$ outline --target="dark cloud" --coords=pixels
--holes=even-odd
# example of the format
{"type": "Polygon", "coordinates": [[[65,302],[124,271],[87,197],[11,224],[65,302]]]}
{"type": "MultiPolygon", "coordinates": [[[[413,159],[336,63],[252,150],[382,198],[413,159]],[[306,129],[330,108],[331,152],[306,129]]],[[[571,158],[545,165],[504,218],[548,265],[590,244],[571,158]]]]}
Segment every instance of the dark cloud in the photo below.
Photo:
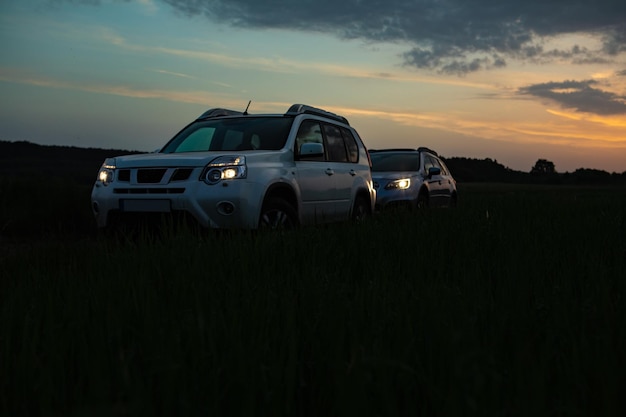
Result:
{"type": "MultiPolygon", "coordinates": [[[[626,0],[572,1],[568,0],[301,0],[296,2],[290,0],[154,0],[170,5],[176,12],[189,16],[200,16],[214,22],[239,27],[259,29],[273,28],[326,33],[345,39],[358,39],[368,42],[395,42],[407,44],[407,51],[400,57],[405,65],[445,73],[463,74],[480,70],[506,67],[508,60],[518,60],[540,64],[558,61],[575,64],[610,63],[619,54],[626,52],[626,0]],[[591,33],[601,39],[602,45],[599,50],[589,50],[584,46],[572,45],[560,50],[545,50],[546,41],[558,35],[591,33]]],[[[64,2],[97,5],[105,0],[48,0],[51,4],[64,2]]]]}
{"type": "MultiPolygon", "coordinates": [[[[63,3],[67,3],[81,5],[87,5],[98,6],[105,2],[104,0],[47,0],[48,5],[58,5],[63,3]]],[[[127,3],[133,1],[131,0],[112,0],[115,2],[127,3]]]]}
{"type": "Polygon", "coordinates": [[[626,31],[623,25],[621,28],[617,28],[609,30],[604,34],[604,51],[610,55],[616,55],[619,53],[626,51],[626,31]]]}
{"type": "Polygon", "coordinates": [[[361,39],[368,42],[402,42],[413,46],[402,56],[406,65],[449,73],[463,73],[506,66],[506,59],[519,59],[546,62],[557,60],[567,60],[574,63],[607,62],[612,57],[626,50],[626,0],[572,1],[568,0],[302,0],[295,2],[288,0],[162,0],[179,12],[191,16],[203,16],[211,20],[238,27],[257,28],[274,28],[331,33],[346,39],[361,39]],[[565,50],[543,51],[543,41],[554,36],[574,33],[593,33],[602,37],[603,46],[601,51],[590,51],[578,46],[565,50]]]}
{"type": "Polygon", "coordinates": [[[606,115],[626,114],[626,96],[622,96],[596,88],[598,82],[593,80],[586,80],[584,81],[575,81],[553,82],[544,83],[527,86],[519,90],[519,94],[528,95],[549,100],[558,104],[564,108],[573,109],[579,112],[583,112],[606,115]]]}
{"type": "Polygon", "coordinates": [[[528,61],[539,63],[547,63],[555,60],[568,61],[574,64],[606,64],[610,63],[610,59],[604,54],[599,51],[592,51],[585,47],[575,45],[570,48],[559,50],[558,49],[546,50],[540,47],[534,48],[528,48],[524,58],[528,61]]]}

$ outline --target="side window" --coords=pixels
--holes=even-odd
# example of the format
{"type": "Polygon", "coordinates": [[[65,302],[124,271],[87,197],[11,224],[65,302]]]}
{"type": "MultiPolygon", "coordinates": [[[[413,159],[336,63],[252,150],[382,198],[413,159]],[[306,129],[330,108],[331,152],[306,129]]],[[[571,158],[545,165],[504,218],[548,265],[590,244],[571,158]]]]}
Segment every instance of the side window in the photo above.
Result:
{"type": "MultiPolygon", "coordinates": [[[[300,126],[296,138],[296,145],[295,154],[300,156],[300,149],[303,144],[308,143],[318,143],[323,145],[323,140],[320,123],[316,121],[312,120],[304,120],[300,126]]],[[[315,158],[308,157],[305,159],[310,160],[324,161],[324,156],[319,157],[313,157],[315,158]]]]}
{"type": "Polygon", "coordinates": [[[356,141],[350,130],[345,128],[341,128],[341,130],[344,140],[348,153],[348,158],[350,162],[354,163],[358,162],[358,158],[359,154],[358,146],[356,141]]]}
{"type": "MultiPolygon", "coordinates": [[[[430,165],[428,166],[431,167],[439,168],[442,174],[443,174],[443,169],[440,163],[439,162],[438,158],[428,155],[427,157],[429,161],[430,165]]],[[[428,173],[428,169],[427,167],[426,173],[428,173]]]]}
{"type": "Polygon", "coordinates": [[[449,172],[446,166],[443,162],[442,160],[438,159],[437,160],[438,165],[441,169],[441,174],[446,176],[449,175],[449,172]]]}
{"type": "Polygon", "coordinates": [[[346,149],[344,144],[344,140],[338,127],[327,124],[323,124],[326,139],[327,147],[327,153],[329,161],[338,162],[347,162],[348,160],[346,149]]]}
{"type": "Polygon", "coordinates": [[[427,175],[428,175],[429,171],[430,168],[435,166],[433,162],[433,160],[430,156],[425,154],[424,157],[424,174],[427,175]]]}

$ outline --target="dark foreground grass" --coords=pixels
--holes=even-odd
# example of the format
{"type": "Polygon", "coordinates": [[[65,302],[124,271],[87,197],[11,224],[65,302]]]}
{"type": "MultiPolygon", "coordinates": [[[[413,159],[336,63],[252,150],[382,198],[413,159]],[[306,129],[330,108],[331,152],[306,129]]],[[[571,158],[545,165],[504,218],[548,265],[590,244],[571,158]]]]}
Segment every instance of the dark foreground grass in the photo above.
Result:
{"type": "Polygon", "coordinates": [[[40,241],[0,260],[0,415],[103,416],[147,415],[222,416],[541,416],[620,416],[626,409],[624,390],[626,386],[626,193],[620,189],[464,187],[459,209],[384,214],[363,225],[344,224],[285,233],[214,235],[200,236],[178,232],[159,239],[93,239],[40,241]]]}

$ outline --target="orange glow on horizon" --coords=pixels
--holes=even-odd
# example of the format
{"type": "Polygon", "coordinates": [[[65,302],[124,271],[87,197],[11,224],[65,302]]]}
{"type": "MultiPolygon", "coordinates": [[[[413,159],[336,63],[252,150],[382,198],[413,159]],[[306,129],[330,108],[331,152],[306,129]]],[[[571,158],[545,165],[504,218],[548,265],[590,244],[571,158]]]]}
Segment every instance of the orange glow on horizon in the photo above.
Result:
{"type": "MultiPolygon", "coordinates": [[[[596,115],[588,113],[575,113],[569,112],[550,109],[545,110],[551,114],[573,120],[582,121],[586,121],[595,123],[599,123],[611,127],[626,128],[626,118],[622,116],[604,116],[596,115]]],[[[624,139],[620,139],[623,141],[624,139]]]]}

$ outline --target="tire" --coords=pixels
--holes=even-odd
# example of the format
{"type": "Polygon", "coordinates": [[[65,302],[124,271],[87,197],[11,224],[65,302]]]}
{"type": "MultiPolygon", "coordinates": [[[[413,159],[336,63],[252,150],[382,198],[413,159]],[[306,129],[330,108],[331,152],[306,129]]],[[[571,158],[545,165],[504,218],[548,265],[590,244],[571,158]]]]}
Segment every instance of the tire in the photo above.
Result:
{"type": "Polygon", "coordinates": [[[450,202],[449,207],[452,208],[456,208],[458,203],[457,199],[457,195],[455,194],[453,194],[450,199],[450,202]]]}
{"type": "Polygon", "coordinates": [[[428,195],[424,192],[420,191],[415,204],[415,209],[420,210],[427,208],[429,205],[429,200],[428,195]]]}
{"type": "Polygon", "coordinates": [[[365,197],[361,196],[357,196],[353,206],[352,215],[352,220],[355,222],[362,222],[366,220],[371,214],[371,208],[369,202],[365,197]]]}
{"type": "Polygon", "coordinates": [[[288,202],[281,198],[270,198],[264,202],[259,220],[258,229],[275,230],[279,229],[286,230],[293,229],[298,226],[298,218],[296,210],[288,202]]]}

